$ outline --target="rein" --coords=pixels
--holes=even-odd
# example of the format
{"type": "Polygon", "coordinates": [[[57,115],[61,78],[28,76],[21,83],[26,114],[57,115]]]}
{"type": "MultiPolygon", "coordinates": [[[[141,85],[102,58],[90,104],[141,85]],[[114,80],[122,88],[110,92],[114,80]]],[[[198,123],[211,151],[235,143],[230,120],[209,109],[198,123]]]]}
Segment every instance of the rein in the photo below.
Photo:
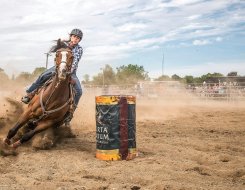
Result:
{"type": "Polygon", "coordinates": [[[73,99],[69,98],[66,103],[62,106],[56,109],[48,111],[45,110],[42,99],[43,94],[45,90],[44,88],[41,93],[40,100],[40,102],[43,113],[39,118],[39,120],[43,118],[45,116],[49,114],[53,113],[62,109],[69,103],[72,101],[72,100],[73,99]]]}
{"type": "Polygon", "coordinates": [[[46,105],[50,102],[49,101],[51,98],[53,94],[56,89],[57,87],[58,89],[58,85],[61,83],[59,82],[58,81],[54,89],[49,98],[46,102],[45,106],[48,106],[46,105]]]}
{"type": "Polygon", "coordinates": [[[73,98],[72,86],[70,83],[69,87],[71,96],[72,97],[68,99],[64,105],[56,109],[48,111],[45,110],[45,107],[49,101],[55,90],[58,87],[59,83],[60,82],[58,82],[54,90],[46,103],[44,107],[42,99],[43,99],[43,94],[46,89],[46,86],[42,89],[40,98],[40,102],[43,113],[42,114],[36,122],[40,120],[44,117],[48,115],[49,114],[56,112],[62,109],[68,104],[74,101],[73,100],[74,96],[73,98]]]}

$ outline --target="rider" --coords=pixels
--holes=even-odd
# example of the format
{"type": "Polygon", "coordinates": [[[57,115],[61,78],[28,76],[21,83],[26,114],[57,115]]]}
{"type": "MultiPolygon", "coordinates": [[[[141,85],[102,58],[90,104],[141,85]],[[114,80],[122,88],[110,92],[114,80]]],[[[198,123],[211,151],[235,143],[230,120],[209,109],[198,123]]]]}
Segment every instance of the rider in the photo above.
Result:
{"type": "MultiPolygon", "coordinates": [[[[83,52],[83,50],[81,46],[77,44],[82,40],[83,35],[82,31],[79,29],[73,29],[70,34],[70,38],[69,40],[65,40],[61,41],[64,42],[67,46],[72,41],[74,45],[72,51],[72,53],[74,57],[72,66],[71,70],[72,74],[71,75],[75,80],[75,82],[74,87],[76,91],[75,98],[75,104],[78,105],[80,98],[82,95],[82,90],[81,85],[77,76],[76,77],[76,73],[78,66],[78,64],[82,56],[83,52]]],[[[26,90],[26,95],[22,97],[21,101],[27,104],[29,103],[33,96],[32,92],[38,87],[39,83],[42,84],[46,82],[50,77],[53,74],[47,74],[55,71],[55,66],[52,67],[41,74],[35,82],[31,85],[29,89],[26,90]]],[[[68,113],[67,113],[64,121],[66,127],[70,127],[70,123],[71,119],[68,115],[68,113]]]]}

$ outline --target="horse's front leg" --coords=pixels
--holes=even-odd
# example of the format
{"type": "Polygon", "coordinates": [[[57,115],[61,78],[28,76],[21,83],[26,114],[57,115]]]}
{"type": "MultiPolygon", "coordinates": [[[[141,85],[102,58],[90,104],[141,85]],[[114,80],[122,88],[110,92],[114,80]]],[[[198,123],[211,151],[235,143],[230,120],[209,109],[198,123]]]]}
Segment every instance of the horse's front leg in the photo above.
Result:
{"type": "Polygon", "coordinates": [[[9,131],[7,137],[3,139],[3,143],[5,143],[9,145],[10,143],[10,139],[15,136],[15,135],[19,129],[29,121],[29,117],[30,111],[28,110],[26,110],[20,117],[17,122],[15,126],[11,129],[9,131]]]}
{"type": "Polygon", "coordinates": [[[29,141],[32,137],[38,133],[39,133],[47,129],[53,125],[54,123],[54,121],[46,121],[41,123],[40,123],[35,129],[27,133],[23,136],[21,140],[18,141],[11,145],[11,147],[16,148],[25,142],[29,141]]]}

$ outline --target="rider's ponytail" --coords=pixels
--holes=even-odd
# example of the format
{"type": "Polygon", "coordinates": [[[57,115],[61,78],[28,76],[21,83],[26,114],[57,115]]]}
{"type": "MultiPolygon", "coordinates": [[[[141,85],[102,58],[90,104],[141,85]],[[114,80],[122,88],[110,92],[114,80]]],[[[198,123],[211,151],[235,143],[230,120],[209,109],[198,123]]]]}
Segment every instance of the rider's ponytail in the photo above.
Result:
{"type": "Polygon", "coordinates": [[[60,42],[70,42],[71,40],[71,34],[68,33],[69,37],[69,40],[63,40],[60,42]]]}

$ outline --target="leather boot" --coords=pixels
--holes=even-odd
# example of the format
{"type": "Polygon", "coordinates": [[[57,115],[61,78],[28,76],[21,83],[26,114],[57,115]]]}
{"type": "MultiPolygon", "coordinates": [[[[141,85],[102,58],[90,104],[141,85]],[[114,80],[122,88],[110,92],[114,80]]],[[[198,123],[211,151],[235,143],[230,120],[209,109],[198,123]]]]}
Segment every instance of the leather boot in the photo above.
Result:
{"type": "Polygon", "coordinates": [[[34,96],[35,94],[30,93],[28,94],[27,94],[21,98],[21,101],[26,104],[28,104],[34,96]]]}

